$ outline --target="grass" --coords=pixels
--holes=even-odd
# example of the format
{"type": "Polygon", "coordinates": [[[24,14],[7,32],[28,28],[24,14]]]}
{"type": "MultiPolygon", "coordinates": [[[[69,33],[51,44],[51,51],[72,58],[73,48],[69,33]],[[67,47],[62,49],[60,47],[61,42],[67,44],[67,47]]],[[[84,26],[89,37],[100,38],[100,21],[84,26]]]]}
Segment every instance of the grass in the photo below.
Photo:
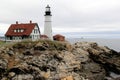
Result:
{"type": "Polygon", "coordinates": [[[25,41],[19,42],[13,45],[14,48],[19,48],[17,49],[22,48],[32,48],[36,46],[36,44],[40,43],[42,47],[43,45],[45,47],[49,50],[65,50],[66,48],[66,44],[62,42],[57,41],[45,40],[41,40],[37,41],[25,41]]]}
{"type": "Polygon", "coordinates": [[[10,47],[14,45],[15,43],[14,42],[10,42],[0,41],[0,47],[10,47]]]}
{"type": "MultiPolygon", "coordinates": [[[[39,45],[45,47],[45,50],[67,50],[67,46],[65,42],[56,41],[46,40],[30,41],[32,40],[23,40],[25,41],[17,42],[8,42],[0,41],[0,47],[4,46],[7,47],[12,47],[18,49],[31,49],[35,47],[36,47],[37,44],[41,44],[39,45]]],[[[39,47],[39,46],[38,45],[38,47],[39,47]]]]}
{"type": "Polygon", "coordinates": [[[0,41],[0,46],[4,45],[6,43],[4,41],[0,41]]]}

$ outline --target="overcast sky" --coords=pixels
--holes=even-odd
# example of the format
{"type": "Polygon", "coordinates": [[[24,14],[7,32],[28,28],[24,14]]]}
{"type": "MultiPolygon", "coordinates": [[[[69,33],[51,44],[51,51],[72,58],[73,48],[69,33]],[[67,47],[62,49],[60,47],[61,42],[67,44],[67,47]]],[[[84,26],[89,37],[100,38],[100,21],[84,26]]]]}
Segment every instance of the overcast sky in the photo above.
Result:
{"type": "Polygon", "coordinates": [[[4,35],[4,34],[10,25],[10,24],[14,24],[17,21],[19,21],[19,23],[26,23],[30,21],[31,20],[34,22],[38,23],[42,33],[43,33],[44,21],[44,14],[46,5],[49,4],[51,8],[52,14],[52,20],[53,32],[56,33],[62,33],[62,34],[66,33],[83,32],[87,33],[92,32],[100,32],[98,33],[107,32],[117,32],[117,35],[120,35],[120,0],[0,0],[0,35],[4,35]]]}

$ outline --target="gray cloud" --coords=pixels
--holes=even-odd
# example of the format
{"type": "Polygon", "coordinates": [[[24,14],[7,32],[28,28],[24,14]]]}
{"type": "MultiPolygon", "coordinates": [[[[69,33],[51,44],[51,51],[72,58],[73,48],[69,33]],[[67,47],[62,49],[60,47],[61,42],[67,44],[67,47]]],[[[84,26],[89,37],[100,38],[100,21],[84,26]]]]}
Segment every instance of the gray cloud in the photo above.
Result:
{"type": "MultiPolygon", "coordinates": [[[[74,32],[76,31],[81,32],[103,31],[120,31],[120,14],[120,1],[118,0],[33,0],[35,1],[31,0],[0,0],[1,5],[0,6],[0,11],[1,9],[0,16],[0,24],[12,24],[16,22],[14,21],[18,21],[21,23],[28,22],[29,20],[33,20],[33,22],[37,22],[42,30],[43,32],[44,22],[44,14],[45,8],[47,4],[50,4],[52,12],[53,30],[55,33],[60,32],[74,32]]],[[[6,31],[1,28],[2,27],[4,26],[0,25],[0,33],[4,32],[6,31]]],[[[6,27],[5,25],[4,27],[6,27]]]]}

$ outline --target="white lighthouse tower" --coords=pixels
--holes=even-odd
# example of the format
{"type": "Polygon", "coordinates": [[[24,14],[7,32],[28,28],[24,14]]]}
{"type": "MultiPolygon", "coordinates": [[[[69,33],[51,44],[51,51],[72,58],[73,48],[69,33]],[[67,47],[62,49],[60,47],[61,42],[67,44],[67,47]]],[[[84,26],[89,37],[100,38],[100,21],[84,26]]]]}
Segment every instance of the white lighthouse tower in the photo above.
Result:
{"type": "Polygon", "coordinates": [[[44,35],[47,35],[48,38],[52,40],[53,40],[52,33],[52,26],[51,21],[52,23],[51,19],[51,15],[52,17],[49,5],[47,5],[45,13],[45,18],[44,31],[44,35]]]}

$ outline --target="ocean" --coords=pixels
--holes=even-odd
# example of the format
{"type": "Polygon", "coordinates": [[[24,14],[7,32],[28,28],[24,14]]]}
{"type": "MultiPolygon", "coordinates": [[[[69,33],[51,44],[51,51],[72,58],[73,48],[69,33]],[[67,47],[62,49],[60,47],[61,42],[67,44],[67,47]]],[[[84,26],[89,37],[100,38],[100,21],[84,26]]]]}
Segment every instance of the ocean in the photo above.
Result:
{"type": "Polygon", "coordinates": [[[120,52],[120,39],[112,39],[98,38],[69,38],[67,39],[70,43],[74,44],[72,43],[79,42],[84,42],[82,41],[89,42],[94,42],[98,43],[98,45],[102,46],[106,46],[110,48],[111,49],[116,50],[114,51],[120,52]]]}

